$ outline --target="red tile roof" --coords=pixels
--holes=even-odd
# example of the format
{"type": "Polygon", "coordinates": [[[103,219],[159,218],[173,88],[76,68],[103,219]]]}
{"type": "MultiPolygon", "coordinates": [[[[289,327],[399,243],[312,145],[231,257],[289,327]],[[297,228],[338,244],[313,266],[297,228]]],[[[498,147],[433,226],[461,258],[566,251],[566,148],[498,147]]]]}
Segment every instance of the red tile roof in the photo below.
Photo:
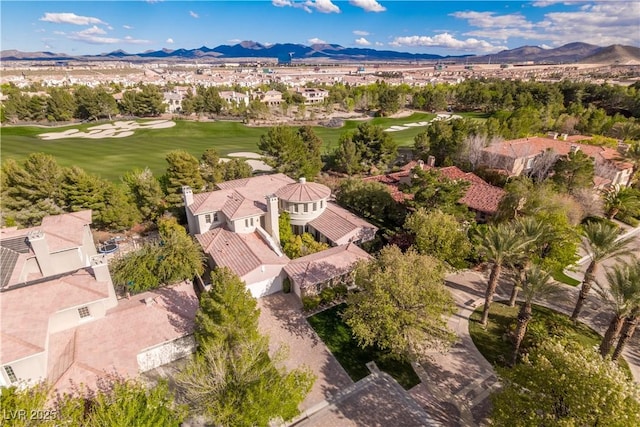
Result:
{"type": "Polygon", "coordinates": [[[278,265],[288,264],[289,258],[284,255],[279,257],[262,239],[256,232],[247,234],[240,234],[229,231],[223,228],[217,228],[195,236],[202,247],[205,253],[211,256],[217,266],[224,266],[229,268],[239,276],[242,277],[247,274],[265,264],[278,265]]]}
{"type": "Polygon", "coordinates": [[[320,252],[296,259],[292,261],[283,268],[293,282],[297,283],[301,289],[314,285],[326,282],[333,278],[338,277],[350,272],[356,262],[362,260],[370,259],[371,256],[353,243],[337,246],[320,252]]]}
{"type": "MultiPolygon", "coordinates": [[[[463,180],[470,184],[465,194],[458,202],[461,203],[476,211],[487,213],[495,213],[501,200],[505,193],[503,189],[491,185],[478,176],[470,172],[465,172],[454,166],[439,168],[427,166],[423,164],[423,170],[433,169],[437,171],[444,177],[451,180],[463,180]]],[[[402,202],[413,199],[413,195],[400,191],[400,179],[407,177],[411,174],[411,170],[420,164],[416,161],[412,161],[402,167],[400,172],[363,178],[364,181],[376,181],[387,185],[392,197],[398,202],[402,202]]]]}

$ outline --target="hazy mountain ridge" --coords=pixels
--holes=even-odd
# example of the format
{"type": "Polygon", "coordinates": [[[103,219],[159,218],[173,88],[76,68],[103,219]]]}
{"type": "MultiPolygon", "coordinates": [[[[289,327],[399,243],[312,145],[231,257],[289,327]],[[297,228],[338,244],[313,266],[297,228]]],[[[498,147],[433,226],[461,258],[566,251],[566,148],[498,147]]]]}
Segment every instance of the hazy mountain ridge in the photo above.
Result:
{"type": "Polygon", "coordinates": [[[131,54],[121,50],[102,54],[75,56],[62,53],[42,52],[22,52],[15,50],[5,50],[0,53],[0,60],[85,60],[118,59],[133,61],[159,59],[202,59],[265,58],[276,58],[287,61],[290,57],[295,60],[316,59],[355,61],[386,61],[447,60],[464,59],[471,62],[516,63],[528,62],[541,63],[569,63],[578,62],[640,64],[640,47],[616,45],[602,47],[580,42],[572,43],[553,49],[546,49],[536,46],[524,46],[488,55],[479,56],[469,55],[447,56],[424,53],[414,53],[366,48],[349,48],[334,44],[316,44],[309,46],[300,44],[282,43],[267,45],[251,41],[244,41],[233,45],[221,45],[211,48],[204,46],[193,49],[165,49],[131,54]]]}

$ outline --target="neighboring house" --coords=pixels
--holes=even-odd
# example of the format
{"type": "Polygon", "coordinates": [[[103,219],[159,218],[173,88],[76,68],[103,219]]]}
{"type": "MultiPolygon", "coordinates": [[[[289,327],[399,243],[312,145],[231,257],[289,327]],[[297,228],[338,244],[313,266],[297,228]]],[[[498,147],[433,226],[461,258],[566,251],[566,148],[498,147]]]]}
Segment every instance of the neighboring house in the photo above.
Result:
{"type": "Polygon", "coordinates": [[[315,88],[306,88],[297,88],[296,92],[302,95],[305,99],[305,104],[310,105],[315,104],[319,104],[324,102],[325,98],[329,96],[329,92],[327,90],[315,88]]]}
{"type": "Polygon", "coordinates": [[[241,105],[248,106],[250,99],[249,95],[233,91],[220,91],[219,96],[226,102],[231,105],[241,105]]]}
{"type": "Polygon", "coordinates": [[[195,347],[192,332],[198,301],[192,286],[185,284],[139,295],[118,301],[114,290],[105,256],[97,254],[90,230],[91,210],[45,217],[40,226],[27,229],[6,228],[0,230],[0,251],[2,264],[0,290],[0,385],[26,385],[46,379],[59,391],[69,391],[74,383],[95,387],[98,377],[115,372],[124,376],[133,376],[191,353],[195,347]]]}
{"type": "Polygon", "coordinates": [[[163,101],[167,106],[167,112],[172,113],[177,113],[181,112],[182,106],[181,104],[183,99],[183,95],[175,92],[163,92],[163,101]]]}
{"type": "Polygon", "coordinates": [[[621,154],[612,148],[585,144],[580,144],[579,141],[590,140],[588,136],[577,135],[569,136],[563,133],[558,140],[557,133],[551,133],[546,137],[532,137],[506,141],[492,145],[482,150],[481,165],[502,171],[509,176],[517,176],[528,173],[535,168],[536,163],[547,150],[551,150],[559,156],[564,156],[573,151],[580,150],[593,159],[595,163],[595,173],[594,186],[599,189],[611,185],[629,185],[633,168],[632,164],[623,160],[621,154]]]}
{"type": "Polygon", "coordinates": [[[281,104],[283,100],[281,92],[274,90],[270,90],[266,92],[261,92],[257,93],[258,98],[262,102],[269,106],[277,106],[281,104]]]}
{"type": "Polygon", "coordinates": [[[254,298],[280,291],[286,274],[283,269],[290,261],[280,248],[279,212],[288,211],[293,232],[297,234],[309,232],[319,241],[335,246],[368,241],[374,238],[377,228],[330,201],[331,192],[328,187],[301,179],[297,182],[283,174],[271,174],[218,183],[219,190],[194,195],[189,187],[183,187],[183,194],[190,233],[196,236],[208,257],[211,269],[217,266],[227,266],[245,281],[254,298]]]}
{"type": "Polygon", "coordinates": [[[352,281],[349,277],[357,261],[372,259],[370,255],[353,243],[348,243],[290,261],[284,268],[290,280],[292,290],[300,298],[318,294],[325,288],[337,284],[348,284],[352,281]]]}
{"type": "Polygon", "coordinates": [[[426,165],[423,161],[413,161],[403,166],[399,172],[363,178],[363,181],[376,181],[385,184],[389,189],[392,196],[396,201],[401,202],[412,199],[413,194],[405,193],[400,189],[403,184],[409,185],[411,183],[412,171],[416,166],[424,170],[436,170],[444,177],[451,180],[462,180],[468,182],[469,185],[463,197],[458,202],[466,206],[476,214],[476,220],[479,222],[484,222],[496,213],[500,202],[505,194],[504,190],[488,183],[478,176],[470,172],[464,172],[455,166],[443,167],[434,167],[434,157],[430,156],[426,165]]]}

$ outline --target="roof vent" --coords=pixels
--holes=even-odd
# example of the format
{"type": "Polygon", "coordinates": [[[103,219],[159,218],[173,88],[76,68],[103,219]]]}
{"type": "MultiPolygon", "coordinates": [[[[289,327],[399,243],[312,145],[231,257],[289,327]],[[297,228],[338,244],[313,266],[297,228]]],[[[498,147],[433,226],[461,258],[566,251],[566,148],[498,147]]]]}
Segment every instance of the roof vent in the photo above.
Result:
{"type": "Polygon", "coordinates": [[[306,182],[306,178],[304,177],[300,177],[299,179],[299,183],[301,184],[305,184],[306,182]]]}

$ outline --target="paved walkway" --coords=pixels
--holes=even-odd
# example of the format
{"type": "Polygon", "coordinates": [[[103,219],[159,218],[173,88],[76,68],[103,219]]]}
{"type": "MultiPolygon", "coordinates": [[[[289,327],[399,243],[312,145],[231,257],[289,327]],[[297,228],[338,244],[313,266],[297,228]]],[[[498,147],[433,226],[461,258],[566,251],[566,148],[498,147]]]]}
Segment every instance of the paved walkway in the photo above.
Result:
{"type": "MultiPolygon", "coordinates": [[[[500,386],[493,368],[479,352],[470,338],[468,324],[471,313],[479,306],[483,304],[487,280],[486,276],[477,272],[468,271],[447,276],[447,286],[451,291],[459,311],[449,320],[449,326],[459,335],[459,342],[446,354],[432,354],[429,362],[415,367],[423,382],[412,389],[411,394],[432,415],[445,426],[461,426],[488,425],[486,418],[490,412],[489,395],[500,386]]],[[[588,298],[582,313],[580,320],[603,335],[611,316],[593,294],[588,298]]],[[[542,300],[534,302],[570,316],[580,288],[561,284],[559,293],[551,300],[542,300]]],[[[640,383],[640,338],[636,335],[627,346],[623,356],[627,361],[636,381],[640,383]]],[[[508,300],[511,290],[509,283],[501,282],[498,286],[494,300],[508,300]]]]}

